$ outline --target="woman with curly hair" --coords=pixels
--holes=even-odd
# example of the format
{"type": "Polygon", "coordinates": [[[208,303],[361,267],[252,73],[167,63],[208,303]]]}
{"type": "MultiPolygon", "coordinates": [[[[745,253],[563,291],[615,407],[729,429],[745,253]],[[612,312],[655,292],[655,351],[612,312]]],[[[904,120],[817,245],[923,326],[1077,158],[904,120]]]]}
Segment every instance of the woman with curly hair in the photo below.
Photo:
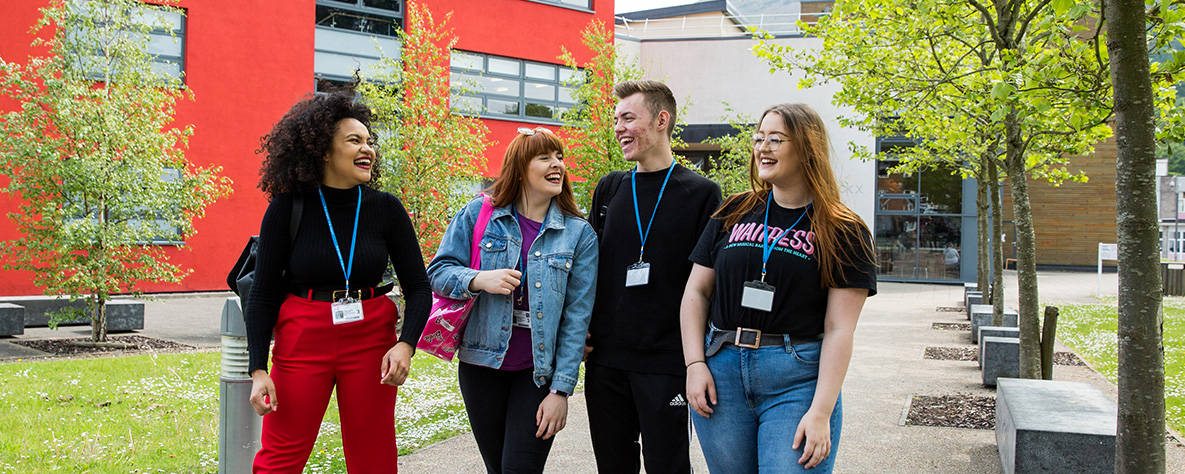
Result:
{"type": "Polygon", "coordinates": [[[794,472],[831,472],[842,424],[840,392],[853,350],[853,333],[865,299],[876,293],[875,260],[870,232],[859,216],[842,203],[830,162],[830,146],[823,122],[814,110],[804,104],[782,104],[763,112],[749,164],[751,190],[728,197],[707,226],[690,258],[694,263],[681,305],[681,328],[687,376],[687,396],[693,420],[710,471],[723,473],[794,472]]]}
{"type": "Polygon", "coordinates": [[[494,209],[480,242],[481,270],[470,268],[474,227],[484,199],[474,199],[455,215],[428,270],[434,292],[456,299],[477,298],[457,351],[459,384],[473,432],[488,473],[542,473],[555,435],[566,426],[567,396],[575,390],[593,303],[599,251],[594,230],[582,217],[574,199],[564,161],[562,141],[548,129],[523,127],[507,147],[500,175],[491,188],[489,200],[494,209]]]}
{"type": "Polygon", "coordinates": [[[249,401],[263,418],[262,447],[254,460],[255,473],[300,473],[308,460],[332,391],[336,388],[346,462],[351,473],[396,472],[397,455],[394,408],[398,386],[405,381],[415,347],[431,306],[431,296],[418,242],[408,215],[399,198],[371,187],[379,173],[379,162],[370,131],[370,110],[345,92],[307,98],[293,106],[263,139],[260,152],[265,154],[259,187],[271,198],[260,229],[255,283],[245,305],[252,393],[249,401]],[[402,336],[396,341],[397,309],[387,296],[393,284],[380,285],[389,260],[394,267],[407,304],[402,336]],[[290,236],[294,198],[300,196],[302,211],[295,240],[290,236]],[[273,332],[272,371],[268,373],[267,356],[273,332]]]}

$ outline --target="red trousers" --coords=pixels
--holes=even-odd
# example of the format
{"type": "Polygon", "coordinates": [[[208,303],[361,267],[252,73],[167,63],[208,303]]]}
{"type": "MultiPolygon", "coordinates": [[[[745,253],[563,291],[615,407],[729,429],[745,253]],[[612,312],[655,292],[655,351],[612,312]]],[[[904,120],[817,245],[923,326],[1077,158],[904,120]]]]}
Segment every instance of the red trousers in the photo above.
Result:
{"type": "Polygon", "coordinates": [[[275,331],[271,376],[276,388],[277,410],[264,416],[262,426],[262,447],[255,457],[253,473],[301,473],[313,447],[332,392],[336,386],[345,458],[350,473],[394,473],[398,471],[394,407],[396,400],[396,387],[381,384],[381,362],[386,352],[396,343],[395,326],[398,315],[394,303],[384,295],[363,301],[364,320],[335,326],[331,321],[330,303],[289,295],[281,307],[275,331]]]}

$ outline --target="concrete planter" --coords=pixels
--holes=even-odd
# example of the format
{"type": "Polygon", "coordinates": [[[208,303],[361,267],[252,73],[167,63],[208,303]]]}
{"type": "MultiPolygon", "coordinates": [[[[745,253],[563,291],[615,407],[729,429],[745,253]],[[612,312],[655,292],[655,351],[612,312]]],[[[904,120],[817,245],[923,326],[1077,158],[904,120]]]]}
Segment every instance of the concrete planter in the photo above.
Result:
{"type": "Polygon", "coordinates": [[[980,368],[983,369],[983,362],[985,357],[984,352],[984,337],[998,337],[1015,338],[1019,339],[1019,328],[1013,327],[981,326],[978,332],[979,336],[978,345],[978,363],[980,368]]]}
{"type": "Polygon", "coordinates": [[[982,339],[981,344],[983,348],[981,361],[983,385],[990,387],[995,386],[1000,378],[1014,378],[1019,376],[1019,363],[1020,343],[1019,338],[986,336],[982,339]]]}
{"type": "Polygon", "coordinates": [[[24,334],[24,316],[25,310],[22,306],[10,303],[0,303],[0,336],[11,336],[24,334]]]}
{"type": "MultiPolygon", "coordinates": [[[[39,295],[37,296],[0,297],[0,304],[6,303],[20,306],[24,308],[24,327],[48,327],[51,313],[67,308],[85,309],[85,302],[81,300],[71,302],[68,298],[39,295]]],[[[129,299],[115,299],[107,302],[107,327],[109,332],[116,332],[143,329],[144,325],[144,304],[140,301],[129,299]]],[[[90,325],[90,320],[86,317],[63,322],[59,325],[90,325]]]]}

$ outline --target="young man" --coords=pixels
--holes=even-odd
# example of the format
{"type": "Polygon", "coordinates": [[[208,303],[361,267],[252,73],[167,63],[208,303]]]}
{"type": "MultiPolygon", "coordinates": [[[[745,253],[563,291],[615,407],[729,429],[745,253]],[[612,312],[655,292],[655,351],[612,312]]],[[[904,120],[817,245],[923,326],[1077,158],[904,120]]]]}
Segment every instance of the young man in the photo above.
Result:
{"type": "Polygon", "coordinates": [[[629,81],[617,85],[613,91],[619,100],[615,111],[614,132],[626,160],[636,164],[634,171],[603,176],[594,191],[590,219],[600,236],[600,259],[597,294],[588,340],[585,390],[592,442],[600,473],[639,473],[639,434],[647,474],[690,473],[689,446],[690,429],[685,391],[686,378],[679,327],[680,302],[692,265],[688,259],[711,215],[721,202],[721,191],[715,183],[674,162],[670,143],[677,110],[673,94],[664,84],[654,81],[629,81]]]}

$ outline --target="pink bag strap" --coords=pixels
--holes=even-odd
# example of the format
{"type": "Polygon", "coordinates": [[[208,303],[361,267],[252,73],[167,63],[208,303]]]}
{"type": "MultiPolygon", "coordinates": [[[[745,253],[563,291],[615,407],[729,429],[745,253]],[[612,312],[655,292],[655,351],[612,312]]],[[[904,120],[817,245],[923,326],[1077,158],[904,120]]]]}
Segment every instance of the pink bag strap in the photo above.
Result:
{"type": "Polygon", "coordinates": [[[476,222],[474,226],[474,232],[472,240],[471,253],[471,268],[480,269],[480,243],[486,229],[494,208],[489,195],[483,194],[483,203],[476,222]]]}

